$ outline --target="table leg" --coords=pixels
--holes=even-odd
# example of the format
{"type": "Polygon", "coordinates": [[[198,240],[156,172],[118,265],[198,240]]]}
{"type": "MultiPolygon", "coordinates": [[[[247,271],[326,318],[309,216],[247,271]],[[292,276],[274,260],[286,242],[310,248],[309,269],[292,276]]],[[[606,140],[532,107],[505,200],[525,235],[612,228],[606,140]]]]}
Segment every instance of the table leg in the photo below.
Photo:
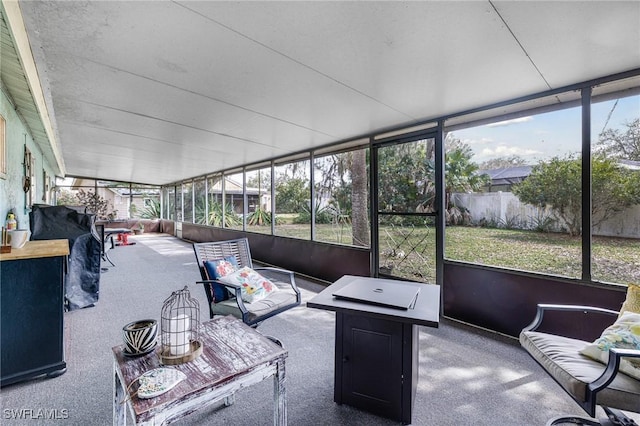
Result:
{"type": "Polygon", "coordinates": [[[100,226],[101,232],[100,230],[101,251],[102,259],[109,262],[112,266],[116,266],[115,265],[110,258],[108,254],[108,250],[115,248],[115,243],[114,243],[112,234],[106,234],[105,232],[104,225],[100,226]],[[106,245],[108,241],[111,246],[107,250],[106,245]]]}
{"type": "Polygon", "coordinates": [[[285,381],[286,377],[285,370],[285,359],[283,358],[276,363],[276,373],[274,376],[274,426],[286,426],[287,424],[286,390],[285,381]]]}
{"type": "MultiPolygon", "coordinates": [[[[103,259],[107,261],[113,266],[116,266],[110,258],[108,252],[104,252],[103,259]]],[[[113,242],[112,243],[113,245],[113,242]]]]}
{"type": "Polygon", "coordinates": [[[227,408],[235,403],[235,393],[234,393],[230,395],[226,397],[225,396],[224,403],[227,408]]]}
{"type": "Polygon", "coordinates": [[[114,376],[113,401],[113,425],[115,426],[126,425],[126,402],[123,402],[127,396],[125,394],[125,390],[117,371],[117,364],[114,360],[114,368],[113,372],[114,376]]]}

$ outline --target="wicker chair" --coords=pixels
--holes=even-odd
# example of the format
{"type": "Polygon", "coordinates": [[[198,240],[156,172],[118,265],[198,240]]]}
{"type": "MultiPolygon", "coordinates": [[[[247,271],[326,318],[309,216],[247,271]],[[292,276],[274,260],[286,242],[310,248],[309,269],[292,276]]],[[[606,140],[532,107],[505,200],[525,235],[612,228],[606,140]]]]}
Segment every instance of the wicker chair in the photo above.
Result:
{"type": "Polygon", "coordinates": [[[541,325],[545,311],[563,311],[574,312],[578,315],[589,313],[611,315],[614,321],[619,312],[607,309],[583,306],[540,304],[537,308],[537,315],[533,322],[520,333],[520,344],[533,358],[580,406],[591,418],[568,416],[557,417],[548,421],[547,426],[567,423],[593,425],[619,425],[632,426],[637,424],[620,410],[631,412],[640,412],[640,381],[623,373],[618,374],[621,358],[626,357],[640,359],[640,350],[611,348],[607,366],[578,353],[591,342],[535,331],[541,325]],[[597,405],[602,407],[608,418],[600,421],[594,419],[597,405]]]}
{"type": "Polygon", "coordinates": [[[246,324],[254,327],[266,319],[297,306],[301,304],[301,294],[296,285],[293,272],[282,269],[269,267],[254,267],[252,261],[247,238],[233,240],[199,243],[194,243],[193,246],[202,281],[197,282],[203,284],[209,305],[210,319],[217,315],[232,315],[241,319],[246,324]],[[278,291],[272,292],[263,299],[252,303],[246,303],[241,299],[241,286],[210,279],[203,262],[223,259],[232,256],[234,257],[239,268],[248,267],[253,269],[270,280],[278,287],[278,291]],[[215,283],[225,286],[230,295],[229,299],[220,301],[215,300],[213,285],[215,283]]]}

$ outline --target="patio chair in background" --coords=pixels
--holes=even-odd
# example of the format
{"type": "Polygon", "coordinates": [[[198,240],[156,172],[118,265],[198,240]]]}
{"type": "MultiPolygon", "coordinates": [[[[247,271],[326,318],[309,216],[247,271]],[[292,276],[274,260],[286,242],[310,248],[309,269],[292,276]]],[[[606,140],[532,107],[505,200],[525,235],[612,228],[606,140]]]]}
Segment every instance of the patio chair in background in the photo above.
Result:
{"type": "Polygon", "coordinates": [[[199,243],[194,243],[193,246],[202,281],[197,282],[203,284],[209,305],[210,319],[217,315],[232,315],[241,319],[246,324],[254,327],[264,320],[301,304],[301,294],[296,285],[293,272],[273,267],[254,267],[247,238],[233,240],[199,243]]]}

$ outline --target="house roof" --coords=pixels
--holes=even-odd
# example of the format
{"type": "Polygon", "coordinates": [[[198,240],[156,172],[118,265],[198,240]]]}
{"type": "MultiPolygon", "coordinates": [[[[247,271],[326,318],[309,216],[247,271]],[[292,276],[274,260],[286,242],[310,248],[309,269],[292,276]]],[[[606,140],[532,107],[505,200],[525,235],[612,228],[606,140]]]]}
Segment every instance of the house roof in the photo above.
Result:
{"type": "MultiPolygon", "coordinates": [[[[525,179],[532,171],[533,166],[524,165],[522,166],[518,166],[484,170],[478,170],[476,174],[487,174],[491,180],[491,185],[510,185],[518,183],[525,179]]],[[[620,159],[616,162],[623,167],[632,170],[640,170],[640,161],[637,161],[620,159]]]]}
{"type": "Polygon", "coordinates": [[[631,170],[640,170],[640,161],[628,160],[623,160],[625,159],[621,160],[618,160],[618,162],[621,166],[631,170]]]}
{"type": "Polygon", "coordinates": [[[526,166],[518,166],[485,170],[479,170],[477,174],[487,174],[491,180],[491,185],[509,185],[521,182],[525,178],[530,174],[533,166],[524,165],[526,166]]]}

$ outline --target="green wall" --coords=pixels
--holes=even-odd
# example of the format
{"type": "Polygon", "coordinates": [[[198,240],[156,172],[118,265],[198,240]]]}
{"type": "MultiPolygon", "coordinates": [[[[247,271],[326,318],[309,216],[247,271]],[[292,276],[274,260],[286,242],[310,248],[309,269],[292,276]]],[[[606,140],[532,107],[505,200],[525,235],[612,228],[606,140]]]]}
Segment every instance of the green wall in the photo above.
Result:
{"type": "Polygon", "coordinates": [[[26,206],[26,198],[22,186],[24,174],[24,168],[23,161],[25,145],[31,152],[35,160],[36,191],[33,198],[33,203],[43,203],[44,187],[43,170],[48,175],[50,181],[55,179],[53,168],[43,158],[42,151],[34,141],[27,126],[15,109],[12,101],[8,96],[6,87],[0,81],[0,114],[5,118],[5,130],[7,173],[0,178],[0,222],[6,226],[6,216],[10,209],[14,211],[20,229],[29,229],[28,217],[29,211],[26,206]]]}

